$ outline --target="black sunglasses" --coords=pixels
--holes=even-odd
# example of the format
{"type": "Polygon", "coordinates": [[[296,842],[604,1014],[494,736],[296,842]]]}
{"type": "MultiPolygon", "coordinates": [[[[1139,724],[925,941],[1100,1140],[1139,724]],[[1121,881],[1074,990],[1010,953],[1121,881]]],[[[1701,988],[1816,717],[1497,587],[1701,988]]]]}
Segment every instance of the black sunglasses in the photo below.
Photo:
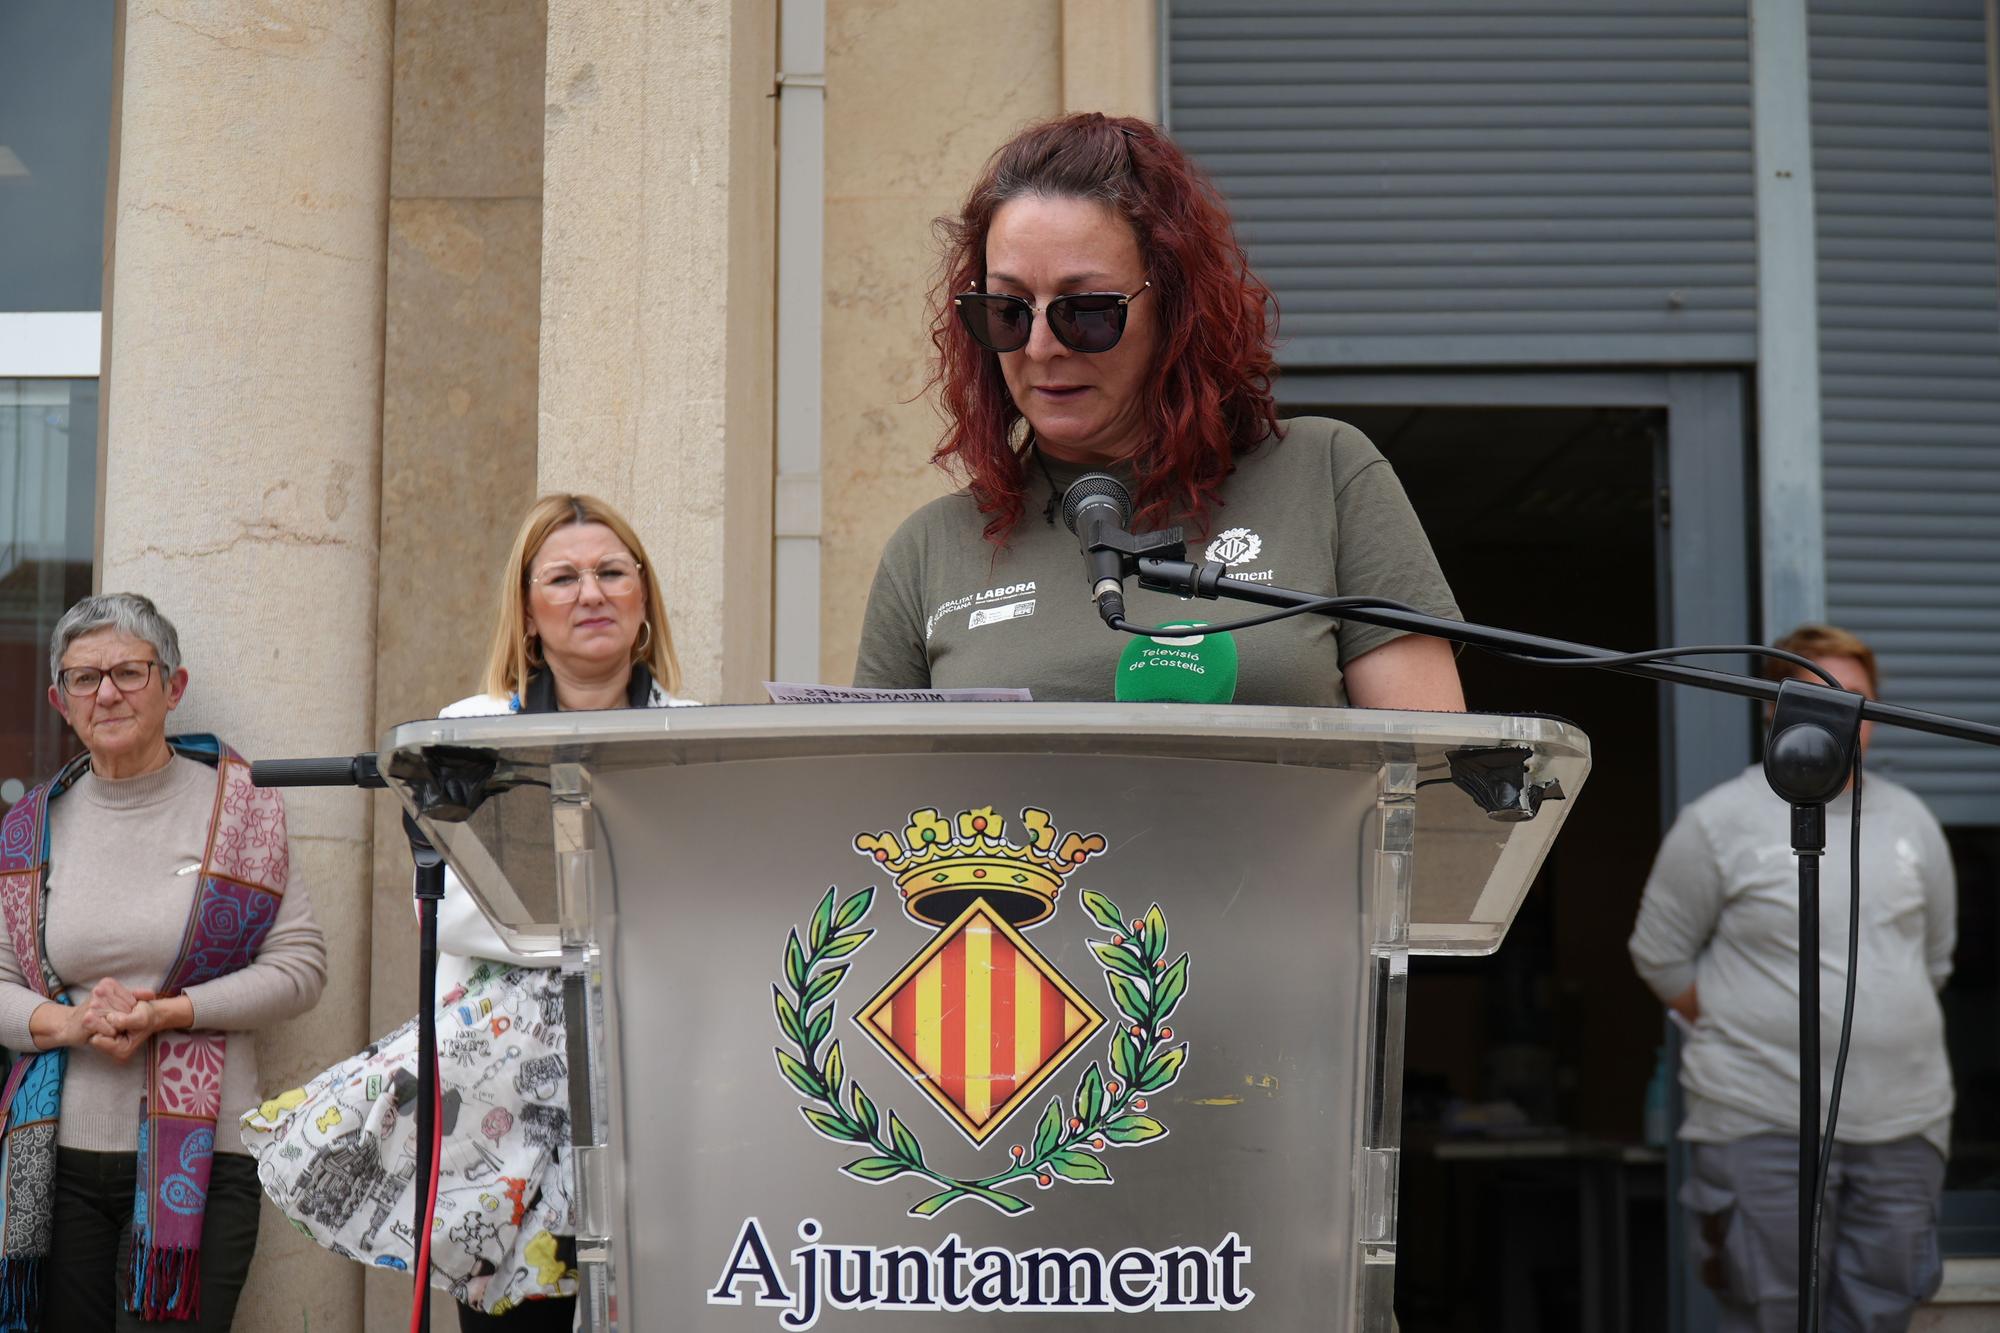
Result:
{"type": "Polygon", "coordinates": [[[1105,353],[1117,345],[1125,331],[1128,305],[1151,287],[1147,280],[1136,293],[1092,292],[1063,295],[1039,308],[1020,296],[973,292],[963,293],[952,298],[959,318],[969,335],[984,348],[997,353],[1015,352],[1029,343],[1034,315],[1040,310],[1056,338],[1069,349],[1084,353],[1105,353]]]}

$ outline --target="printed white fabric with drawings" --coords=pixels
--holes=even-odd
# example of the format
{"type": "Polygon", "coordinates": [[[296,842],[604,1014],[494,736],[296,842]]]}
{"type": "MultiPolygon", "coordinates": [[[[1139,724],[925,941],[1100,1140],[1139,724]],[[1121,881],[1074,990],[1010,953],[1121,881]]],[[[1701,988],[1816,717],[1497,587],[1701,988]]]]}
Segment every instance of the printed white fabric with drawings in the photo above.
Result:
{"type": "MultiPolygon", "coordinates": [[[[576,1294],[576,1275],[556,1239],[575,1234],[561,973],[487,962],[441,998],[438,1021],[444,1128],[432,1248],[432,1283],[474,1309],[500,1314],[527,1300],[576,1294]]],[[[416,1155],[416,1025],[413,1019],[359,1053],[245,1115],[241,1139],[255,1157],[266,1194],[295,1226],[332,1252],[376,1266],[408,1272],[415,1260],[411,1222],[416,1155]]]]}

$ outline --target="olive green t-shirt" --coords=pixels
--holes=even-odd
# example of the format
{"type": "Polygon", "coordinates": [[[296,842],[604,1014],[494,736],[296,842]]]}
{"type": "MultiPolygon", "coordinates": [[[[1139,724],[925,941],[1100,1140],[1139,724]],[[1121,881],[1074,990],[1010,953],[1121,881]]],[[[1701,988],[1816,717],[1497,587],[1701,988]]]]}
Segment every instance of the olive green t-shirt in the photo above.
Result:
{"type": "MultiPolygon", "coordinates": [[[[1117,664],[1128,637],[1105,626],[1096,612],[1077,540],[1059,518],[1044,517],[1049,488],[1038,467],[1032,469],[1025,514],[1002,549],[983,538],[985,519],[965,492],[939,498],[908,517],[885,546],[865,614],[854,684],[872,687],[1027,687],[1038,700],[1104,701],[1113,698],[1117,664]]],[[[1204,532],[1188,529],[1188,559],[1226,562],[1234,576],[1329,596],[1373,595],[1402,601],[1430,614],[1457,618],[1458,610],[1419,523],[1391,467],[1358,429],[1321,417],[1283,422],[1283,435],[1239,457],[1204,532]]],[[[1239,632],[1236,703],[1344,707],[1343,665],[1396,637],[1401,631],[1307,614],[1239,632]]],[[[1127,619],[1138,625],[1191,619],[1215,623],[1261,613],[1265,608],[1225,601],[1191,603],[1142,589],[1127,582],[1127,619]]],[[[1058,493],[1088,469],[1047,460],[1058,493]]]]}

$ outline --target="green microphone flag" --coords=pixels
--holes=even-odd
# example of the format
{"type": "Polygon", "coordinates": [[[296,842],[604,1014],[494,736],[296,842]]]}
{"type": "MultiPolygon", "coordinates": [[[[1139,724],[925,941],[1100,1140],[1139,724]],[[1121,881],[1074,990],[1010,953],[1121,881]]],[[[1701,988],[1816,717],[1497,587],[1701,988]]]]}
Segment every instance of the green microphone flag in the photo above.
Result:
{"type": "MultiPolygon", "coordinates": [[[[1122,652],[1116,675],[1114,696],[1117,701],[1162,701],[1200,703],[1226,703],[1232,701],[1238,678],[1238,651],[1231,634],[1223,633],[1180,638],[1132,637],[1122,652]]],[[[1176,622],[1162,628],[1198,628],[1203,622],[1176,622]]]]}

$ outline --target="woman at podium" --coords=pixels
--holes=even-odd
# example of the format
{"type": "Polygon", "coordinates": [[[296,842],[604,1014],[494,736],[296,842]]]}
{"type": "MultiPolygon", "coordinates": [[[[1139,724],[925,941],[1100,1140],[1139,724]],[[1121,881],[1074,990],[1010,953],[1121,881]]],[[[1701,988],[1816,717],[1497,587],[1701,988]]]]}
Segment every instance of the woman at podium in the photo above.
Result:
{"type": "MultiPolygon", "coordinates": [[[[1370,594],[1406,602],[1429,614],[1457,616],[1454,600],[1392,468],[1357,429],[1322,417],[1279,420],[1270,388],[1275,369],[1272,292],[1250,270],[1218,192],[1164,132],[1146,121],[1085,113],[1031,126],[994,154],[957,215],[939,220],[947,251],[932,310],[933,375],[948,425],[933,458],[964,485],[908,517],[887,544],[869,597],[854,682],[873,687],[1018,686],[1045,700],[1109,700],[1125,640],[1096,619],[1073,536],[1057,521],[1059,497],[1079,475],[1102,470],[1123,480],[1136,502],[1135,531],[1183,524],[1192,558],[1227,562],[1234,576],[1335,595],[1370,594]]],[[[1300,615],[1245,634],[1234,695],[1237,702],[1462,710],[1453,653],[1444,641],[1356,623],[1300,615]]],[[[1135,623],[1175,618],[1179,601],[1133,588],[1127,595],[1135,623]]]]}
{"type": "MultiPolygon", "coordinates": [[[[444,1111],[437,1228],[432,1238],[432,1279],[457,1299],[460,1329],[570,1330],[574,1316],[573,1197],[562,981],[558,969],[509,951],[450,872],[439,914],[438,1025],[444,1111]]],[[[588,495],[555,494],[538,499],[523,520],[506,566],[482,691],[445,708],[446,717],[680,705],[680,674],[660,586],[637,534],[614,508],[588,495]]],[[[408,1268],[412,1176],[383,1170],[380,1163],[414,1162],[415,1020],[300,1088],[265,1103],[245,1121],[244,1140],[258,1155],[267,1191],[280,1208],[324,1245],[378,1267],[408,1268]],[[305,1154],[286,1159],[284,1144],[305,1145],[305,1154]]]]}

